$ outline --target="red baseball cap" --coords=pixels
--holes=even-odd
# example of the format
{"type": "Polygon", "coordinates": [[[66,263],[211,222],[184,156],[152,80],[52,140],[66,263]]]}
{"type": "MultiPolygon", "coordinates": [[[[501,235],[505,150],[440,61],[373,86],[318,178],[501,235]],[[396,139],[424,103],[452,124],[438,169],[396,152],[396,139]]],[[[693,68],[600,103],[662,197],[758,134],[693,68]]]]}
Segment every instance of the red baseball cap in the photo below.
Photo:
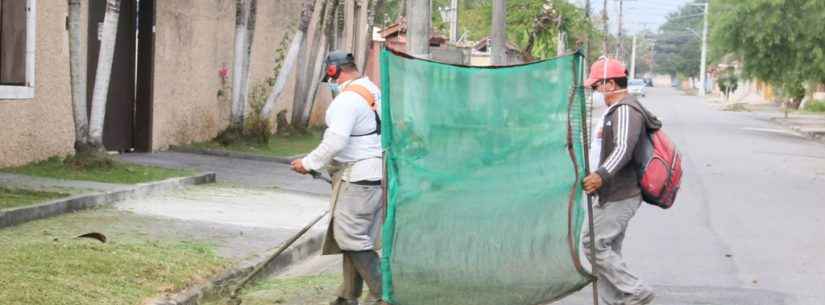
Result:
{"type": "Polygon", "coordinates": [[[596,82],[608,79],[627,77],[627,69],[621,62],[615,59],[604,59],[604,58],[595,62],[591,67],[589,77],[585,80],[584,85],[591,88],[596,82]]]}

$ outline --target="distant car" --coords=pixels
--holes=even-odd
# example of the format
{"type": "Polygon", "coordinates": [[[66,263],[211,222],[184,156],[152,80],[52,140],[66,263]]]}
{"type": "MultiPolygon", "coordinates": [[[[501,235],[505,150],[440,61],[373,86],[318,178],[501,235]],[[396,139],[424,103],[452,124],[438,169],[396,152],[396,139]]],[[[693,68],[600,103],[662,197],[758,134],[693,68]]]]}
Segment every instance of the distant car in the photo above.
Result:
{"type": "Polygon", "coordinates": [[[644,80],[640,79],[632,79],[628,81],[628,92],[633,95],[636,96],[646,97],[646,87],[647,85],[644,80]]]}
{"type": "Polygon", "coordinates": [[[650,78],[643,78],[644,82],[647,86],[648,87],[654,87],[653,82],[654,81],[650,78]]]}

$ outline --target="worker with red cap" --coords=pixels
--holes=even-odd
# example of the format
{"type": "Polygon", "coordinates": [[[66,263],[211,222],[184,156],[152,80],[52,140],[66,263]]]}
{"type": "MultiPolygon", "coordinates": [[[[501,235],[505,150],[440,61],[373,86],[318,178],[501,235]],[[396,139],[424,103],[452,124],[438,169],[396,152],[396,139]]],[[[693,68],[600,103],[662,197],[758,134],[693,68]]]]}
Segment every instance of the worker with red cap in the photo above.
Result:
{"type": "Polygon", "coordinates": [[[601,129],[601,147],[596,168],[583,181],[585,191],[589,194],[598,196],[597,203],[593,208],[593,227],[595,242],[591,241],[589,232],[584,234],[584,246],[588,258],[595,257],[594,272],[597,278],[599,296],[603,303],[609,305],[638,305],[649,304],[654,296],[652,289],[640,280],[628,267],[621,256],[622,244],[629,221],[635,214],[641,203],[641,192],[638,182],[639,158],[635,157],[647,134],[648,129],[653,130],[661,128],[661,123],[656,116],[646,110],[635,97],[627,92],[627,68],[616,59],[602,58],[591,66],[589,78],[583,83],[604,97],[604,102],[608,107],[603,117],[601,129]],[[595,253],[591,253],[591,246],[595,247],[595,253]]]}

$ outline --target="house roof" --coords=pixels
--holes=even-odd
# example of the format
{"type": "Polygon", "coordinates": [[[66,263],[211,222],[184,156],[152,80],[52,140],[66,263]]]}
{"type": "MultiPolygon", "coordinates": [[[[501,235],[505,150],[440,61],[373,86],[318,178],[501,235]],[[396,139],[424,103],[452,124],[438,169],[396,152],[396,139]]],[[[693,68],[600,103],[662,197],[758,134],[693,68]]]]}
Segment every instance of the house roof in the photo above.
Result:
{"type": "MultiPolygon", "coordinates": [[[[386,40],[390,40],[397,39],[396,37],[402,38],[398,40],[405,40],[407,29],[407,22],[405,18],[401,17],[394,23],[386,27],[382,30],[380,32],[381,37],[386,40]]],[[[447,44],[448,38],[444,36],[439,34],[436,30],[432,29],[430,39],[430,45],[442,45],[447,44]]]]}
{"type": "MultiPolygon", "coordinates": [[[[492,38],[488,36],[488,37],[483,38],[476,43],[473,47],[474,50],[481,51],[486,51],[490,43],[491,39],[492,38]]],[[[508,41],[506,44],[507,49],[515,51],[520,51],[520,49],[516,46],[510,42],[508,41]]]]}

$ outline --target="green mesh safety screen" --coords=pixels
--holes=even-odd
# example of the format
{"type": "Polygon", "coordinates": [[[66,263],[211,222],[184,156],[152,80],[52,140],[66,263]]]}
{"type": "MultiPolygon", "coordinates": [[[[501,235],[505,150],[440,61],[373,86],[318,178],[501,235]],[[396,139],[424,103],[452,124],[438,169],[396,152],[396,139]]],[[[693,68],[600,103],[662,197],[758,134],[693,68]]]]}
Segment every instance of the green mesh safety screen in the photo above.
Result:
{"type": "Polygon", "coordinates": [[[381,56],[383,100],[382,109],[382,140],[386,153],[388,209],[383,234],[382,268],[385,300],[395,305],[499,305],[540,304],[559,299],[587,285],[591,278],[581,267],[579,259],[580,234],[586,217],[580,181],[584,172],[584,94],[582,86],[582,57],[578,54],[517,66],[491,68],[458,66],[411,58],[384,49],[381,56]]]}

